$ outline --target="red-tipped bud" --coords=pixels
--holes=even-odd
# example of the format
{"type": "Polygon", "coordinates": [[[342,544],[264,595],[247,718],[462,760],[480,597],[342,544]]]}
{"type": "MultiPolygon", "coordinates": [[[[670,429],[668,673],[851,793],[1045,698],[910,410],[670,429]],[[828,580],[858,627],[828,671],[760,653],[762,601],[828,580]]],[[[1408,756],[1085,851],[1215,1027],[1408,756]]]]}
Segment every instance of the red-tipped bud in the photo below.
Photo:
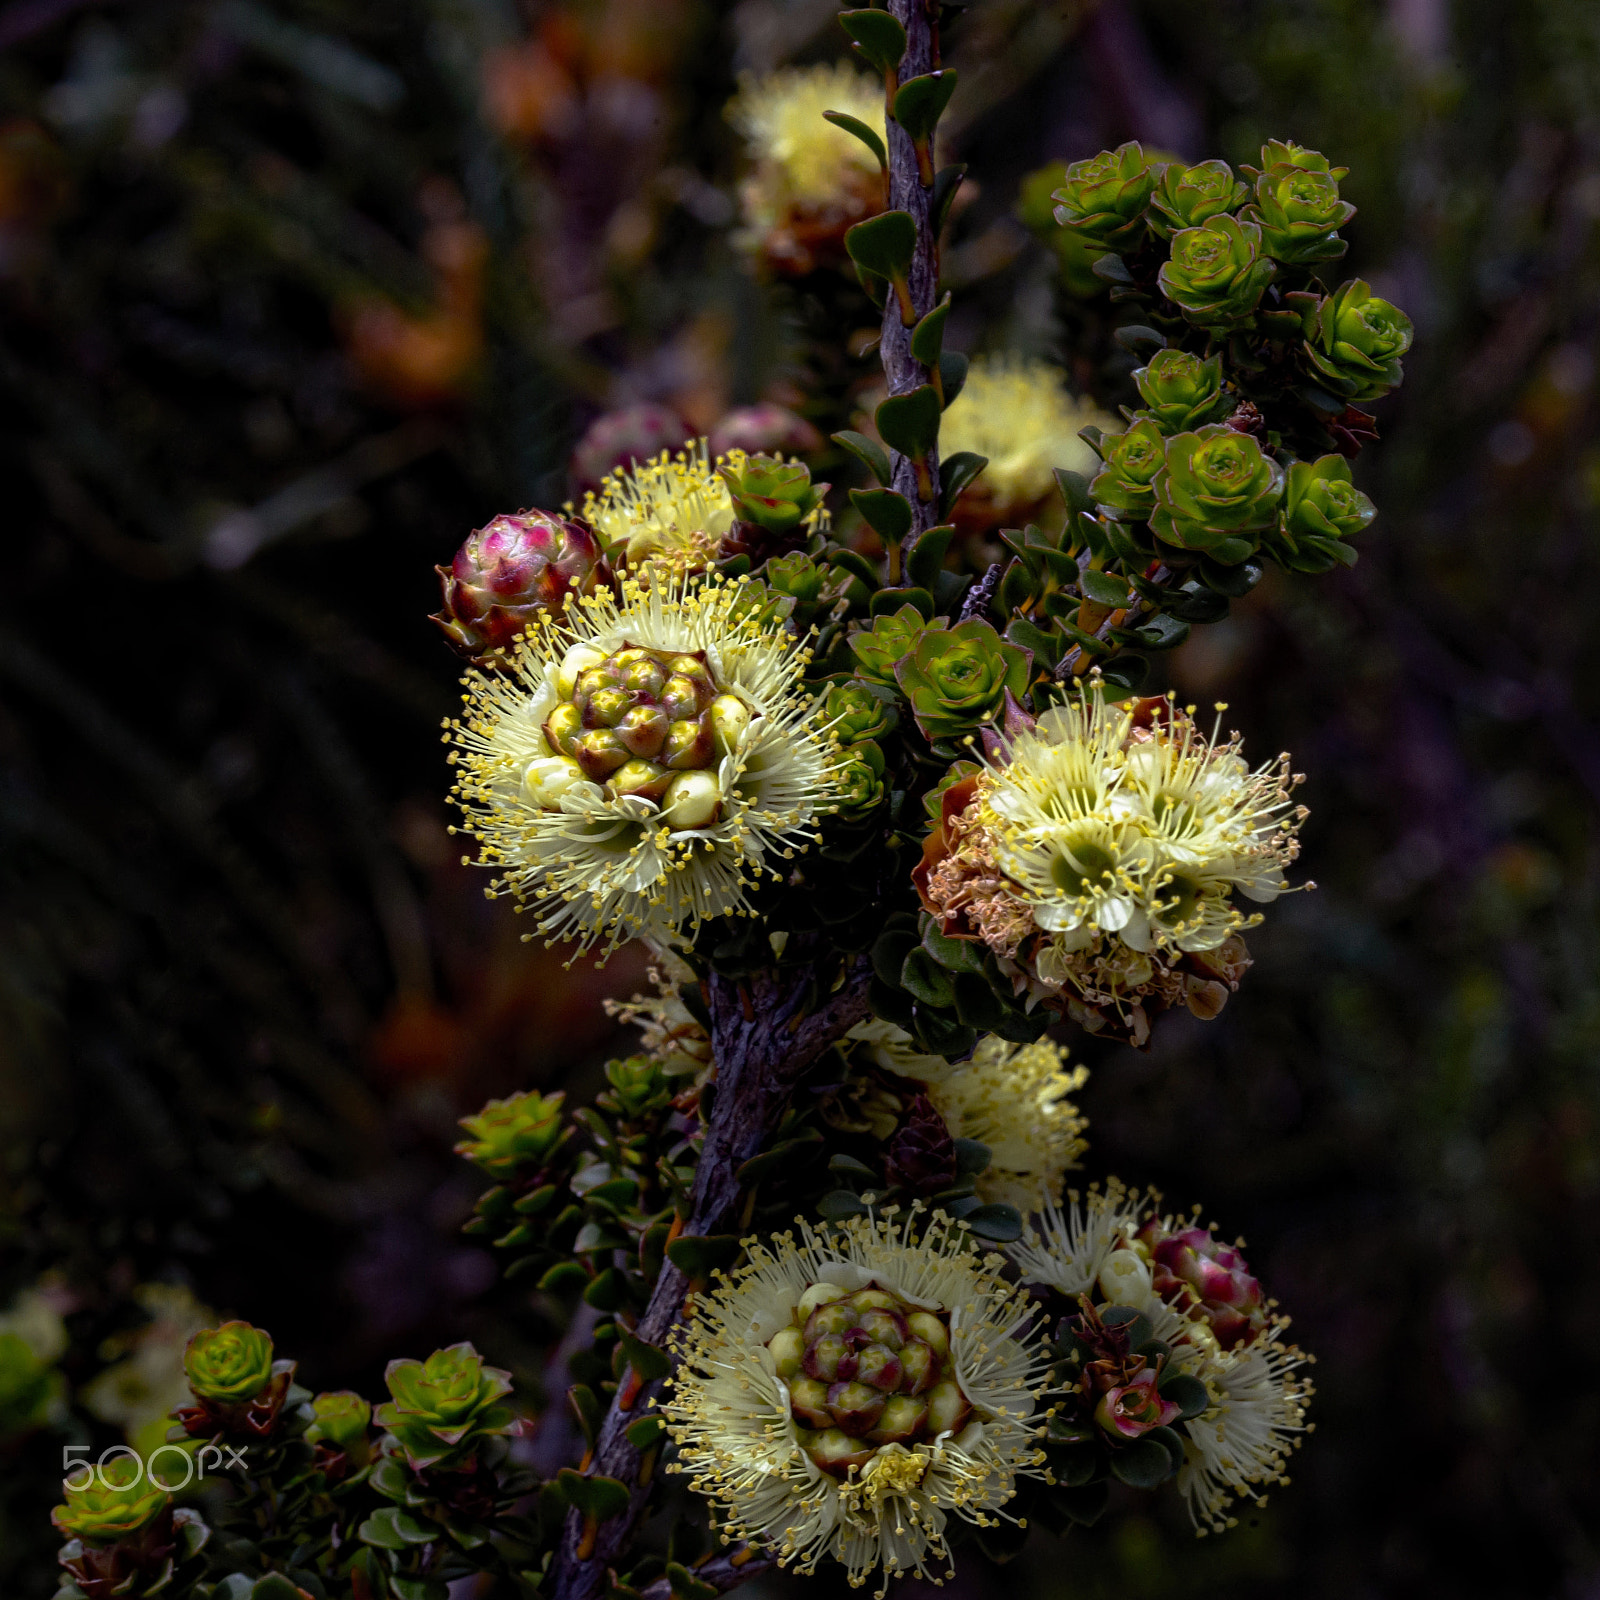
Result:
{"type": "Polygon", "coordinates": [[[1192,1227],[1150,1239],[1153,1266],[1152,1279],[1156,1292],[1172,1302],[1190,1296],[1199,1303],[1220,1344],[1229,1349],[1250,1341],[1266,1324],[1266,1311],[1259,1281],[1249,1273],[1244,1257],[1237,1248],[1220,1243],[1207,1229],[1192,1227]]]}
{"type": "Polygon", "coordinates": [[[813,425],[788,408],[768,402],[731,410],[717,422],[711,431],[708,442],[709,452],[713,459],[737,449],[752,455],[803,454],[821,450],[823,438],[813,425]]]}
{"type": "Polygon", "coordinates": [[[449,569],[439,568],[444,608],[432,617],[458,651],[480,665],[488,665],[493,654],[510,646],[541,611],[560,608],[570,594],[586,595],[612,578],[598,540],[582,524],[537,510],[497,517],[467,538],[449,569]]]}
{"type": "Polygon", "coordinates": [[[630,469],[666,451],[675,451],[690,441],[693,433],[672,409],[655,403],[639,403],[600,415],[588,428],[576,446],[569,466],[576,495],[598,488],[605,476],[616,469],[630,469]]]}

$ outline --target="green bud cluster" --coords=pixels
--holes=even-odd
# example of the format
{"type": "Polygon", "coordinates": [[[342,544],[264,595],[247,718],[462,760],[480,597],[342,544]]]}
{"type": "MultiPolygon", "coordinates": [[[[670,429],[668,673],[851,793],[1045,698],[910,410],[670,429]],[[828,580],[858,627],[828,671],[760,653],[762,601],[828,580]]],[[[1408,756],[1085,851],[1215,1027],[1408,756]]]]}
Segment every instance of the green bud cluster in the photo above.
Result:
{"type": "Polygon", "coordinates": [[[786,1383],[800,1442],[819,1468],[840,1478],[865,1465],[882,1445],[909,1445],[960,1430],[972,1410],[954,1375],[948,1316],[920,1308],[876,1284],[851,1293],[824,1281],[807,1288],[798,1301],[791,1321],[767,1342],[779,1377],[786,1383]]]}
{"type": "Polygon", "coordinates": [[[455,1145],[455,1153],[471,1161],[491,1177],[503,1181],[524,1165],[535,1169],[545,1164],[562,1139],[564,1095],[559,1092],[546,1096],[532,1089],[509,1097],[489,1101],[478,1114],[461,1119],[461,1125],[471,1137],[455,1145]]]}
{"type": "Polygon", "coordinates": [[[384,1375],[392,1398],[375,1411],[375,1421],[391,1434],[414,1467],[427,1467],[465,1450],[477,1440],[509,1433],[515,1419],[510,1408],[500,1403],[513,1387],[509,1373],[486,1365],[471,1344],[464,1342],[435,1352],[424,1361],[409,1359],[390,1361],[384,1375]]]}
{"type": "Polygon", "coordinates": [[[710,827],[721,817],[721,791],[713,769],[735,748],[753,716],[743,699],[720,690],[701,652],[676,654],[631,646],[609,654],[583,643],[570,650],[559,672],[558,699],[541,730],[552,754],[530,763],[524,781],[529,797],[551,809],[576,782],[601,782],[612,796],[637,796],[656,803],[668,825],[678,830],[710,827]]]}
{"type": "Polygon", "coordinates": [[[171,1495],[149,1480],[140,1461],[128,1455],[111,1459],[75,1482],[69,1478],[64,1485],[64,1503],[56,1507],[51,1518],[62,1533],[98,1547],[132,1537],[150,1524],[171,1505],[171,1495]]]}
{"type": "Polygon", "coordinates": [[[793,534],[820,506],[828,485],[813,483],[806,465],[767,455],[755,455],[719,468],[719,473],[727,486],[736,516],[776,534],[793,534]]]}
{"type": "Polygon", "coordinates": [[[201,1330],[191,1338],[184,1352],[184,1367],[189,1386],[198,1401],[234,1405],[250,1401],[268,1387],[274,1375],[273,1344],[269,1335],[244,1321],[229,1321],[214,1329],[201,1330]]]}

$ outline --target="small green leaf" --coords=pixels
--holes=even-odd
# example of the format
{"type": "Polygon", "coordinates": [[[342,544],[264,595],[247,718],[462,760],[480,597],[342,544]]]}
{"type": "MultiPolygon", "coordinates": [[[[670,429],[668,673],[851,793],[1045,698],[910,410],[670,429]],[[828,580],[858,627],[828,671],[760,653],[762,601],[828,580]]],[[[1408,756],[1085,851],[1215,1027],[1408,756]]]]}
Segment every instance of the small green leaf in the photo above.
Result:
{"type": "Polygon", "coordinates": [[[625,1437],[634,1448],[642,1452],[651,1448],[660,1442],[666,1431],[665,1424],[661,1417],[652,1415],[644,1417],[633,1423],[625,1430],[625,1437]]]}
{"type": "Polygon", "coordinates": [[[715,1235],[711,1236],[682,1236],[667,1247],[667,1256],[672,1263],[692,1279],[709,1279],[713,1271],[729,1267],[738,1256],[741,1247],[737,1235],[715,1235]]]}
{"type": "Polygon", "coordinates": [[[617,1267],[608,1267],[596,1276],[584,1291],[583,1298],[586,1304],[603,1311],[617,1311],[627,1302],[627,1280],[617,1267]]]}
{"type": "Polygon", "coordinates": [[[1165,348],[1168,342],[1165,336],[1151,327],[1135,324],[1116,329],[1113,336],[1116,342],[1124,348],[1136,354],[1165,348]]]}
{"type": "Polygon", "coordinates": [[[1003,1018],[1005,1007],[986,976],[964,972],[957,972],[954,979],[955,1010],[960,1021],[976,1029],[981,1033],[994,1032],[1003,1018]]]}
{"type": "Polygon", "coordinates": [[[846,113],[829,110],[822,113],[824,119],[857,137],[875,155],[881,167],[888,167],[887,153],[882,139],[877,132],[866,123],[846,113]]]}
{"type": "Polygon", "coordinates": [[[897,71],[907,46],[907,37],[903,26],[887,11],[873,7],[842,12],[838,20],[860,54],[883,74],[897,71]]]}
{"type": "Polygon", "coordinates": [[[844,430],[831,436],[832,441],[859,459],[880,483],[887,486],[891,482],[892,472],[888,455],[878,443],[867,436],[851,430],[844,430]]]}
{"type": "Polygon", "coordinates": [[[919,946],[911,951],[905,959],[899,977],[900,984],[922,1003],[941,1008],[951,1006],[954,1000],[953,977],[919,946]]]}
{"type": "Polygon", "coordinates": [[[587,1518],[602,1522],[623,1514],[629,1505],[630,1495],[626,1486],[618,1480],[605,1476],[586,1477],[570,1468],[563,1468],[558,1475],[558,1482],[568,1501],[587,1518]]]}
{"type": "Polygon", "coordinates": [[[952,351],[945,351],[940,355],[939,370],[945,406],[952,404],[965,386],[969,368],[969,361],[966,355],[952,351]]]}
{"type": "Polygon", "coordinates": [[[1201,1380],[1187,1373],[1173,1372],[1159,1386],[1159,1392],[1162,1398],[1178,1405],[1182,1408],[1178,1421],[1186,1421],[1201,1414],[1209,1408],[1211,1402],[1209,1393],[1201,1380]]]}
{"type": "Polygon", "coordinates": [[[742,1164],[734,1175],[742,1187],[751,1187],[764,1180],[774,1172],[790,1164],[798,1153],[822,1142],[823,1135],[814,1127],[795,1137],[784,1140],[742,1164]]]}
{"type": "Polygon", "coordinates": [[[988,1146],[972,1139],[958,1138],[954,1141],[956,1156],[956,1170],[959,1175],[976,1176],[987,1169],[991,1161],[991,1152],[988,1146]]]}
{"type": "Polygon", "coordinates": [[[1200,576],[1209,587],[1230,598],[1241,598],[1258,584],[1264,573],[1264,567],[1258,561],[1245,561],[1238,564],[1222,565],[1203,556],[1200,563],[1200,576]]]}
{"type": "Polygon", "coordinates": [[[909,270],[916,247],[917,235],[916,225],[909,213],[893,209],[852,226],[845,234],[845,246],[852,259],[862,270],[892,281],[904,278],[909,270]]]}
{"type": "Polygon", "coordinates": [[[893,103],[893,116],[915,142],[920,142],[930,137],[956,89],[958,75],[953,68],[911,78],[901,84],[893,103]]]}
{"type": "Polygon", "coordinates": [[[593,1448],[597,1440],[602,1417],[601,1405],[593,1389],[583,1384],[575,1384],[567,1390],[568,1403],[589,1447],[593,1448]]]}
{"type": "Polygon", "coordinates": [[[947,516],[961,494],[982,472],[988,464],[988,458],[971,451],[961,451],[944,458],[940,463],[941,481],[941,516],[947,516]]]}
{"type": "Polygon", "coordinates": [[[924,384],[906,394],[889,396],[878,407],[874,417],[880,435],[891,448],[914,460],[923,458],[937,443],[940,421],[939,396],[931,384],[924,384]]]}
{"type": "Polygon", "coordinates": [[[626,1361],[642,1381],[650,1382],[666,1376],[671,1369],[671,1360],[664,1351],[635,1337],[624,1329],[619,1329],[618,1336],[626,1361]]]}
{"type": "Polygon", "coordinates": [[[1037,663],[1044,667],[1051,666],[1063,651],[1056,638],[1023,617],[1013,617],[1007,624],[1003,636],[1010,642],[1030,651],[1037,663]]]}
{"type": "MultiPolygon", "coordinates": [[[[1087,513],[1092,511],[1094,502],[1088,487],[1088,480],[1084,475],[1069,469],[1055,469],[1054,476],[1069,512],[1074,513],[1087,513]]],[[[1079,437],[1085,437],[1090,430],[1082,429],[1079,437]]],[[[1086,439],[1093,447],[1097,440],[1086,439]]],[[[1093,430],[1098,436],[1099,430],[1093,430]]]]}
{"type": "Polygon", "coordinates": [[[824,1194],[817,1203],[817,1211],[825,1220],[836,1221],[867,1214],[868,1208],[858,1195],[849,1190],[840,1189],[824,1194]]]}
{"type": "Polygon", "coordinates": [[[941,525],[926,529],[918,538],[907,554],[905,560],[906,575],[912,584],[930,589],[943,565],[944,559],[955,532],[953,525],[941,525]]]}
{"type": "Polygon", "coordinates": [[[1172,615],[1163,614],[1154,617],[1134,630],[1135,641],[1144,648],[1154,650],[1165,650],[1175,648],[1187,640],[1191,630],[1191,624],[1172,615]]]}
{"type": "Polygon", "coordinates": [[[539,1280],[537,1287],[544,1292],[561,1292],[585,1285],[589,1282],[588,1274],[578,1262],[568,1260],[557,1263],[548,1269],[539,1280]]]}
{"type": "Polygon", "coordinates": [[[1005,1204],[987,1204],[967,1213],[964,1220],[973,1233],[992,1242],[1009,1243],[1020,1238],[1022,1230],[1022,1217],[1016,1208],[1005,1204]]]}
{"type": "Polygon", "coordinates": [[[918,322],[912,332],[910,343],[911,355],[918,361],[931,367],[937,364],[942,349],[945,324],[949,314],[951,299],[948,293],[944,300],[918,322]]]}
{"type": "Polygon", "coordinates": [[[898,545],[910,530],[913,516],[911,504],[903,495],[889,489],[861,490],[852,489],[848,492],[850,500],[865,520],[887,545],[898,545]]]}
{"type": "Polygon", "coordinates": [[[1107,252],[1096,259],[1090,267],[1093,274],[1114,284],[1125,286],[1133,285],[1135,281],[1121,256],[1113,252],[1107,252]]]}
{"type": "Polygon", "coordinates": [[[1149,662],[1142,656],[1124,653],[1102,667],[1103,681],[1109,689],[1135,691],[1144,683],[1149,671],[1149,662]]]}
{"type": "Polygon", "coordinates": [[[1131,1487],[1146,1490],[1155,1488],[1171,1475],[1174,1469],[1167,1449],[1158,1441],[1145,1437],[1128,1442],[1111,1455],[1111,1469],[1114,1476],[1131,1487]]]}
{"type": "MultiPolygon", "coordinates": [[[[250,1590],[250,1600],[302,1600],[303,1591],[281,1573],[269,1573],[258,1580],[250,1590]]],[[[436,1534],[430,1533],[427,1537],[432,1538],[436,1534]]]]}
{"type": "Polygon", "coordinates": [[[983,973],[985,947],[977,941],[952,938],[944,935],[932,917],[925,917],[921,933],[921,943],[931,956],[950,972],[983,973]]]}
{"type": "Polygon", "coordinates": [[[1127,606],[1130,597],[1127,580],[1101,571],[1086,569],[1079,575],[1079,586],[1084,597],[1097,604],[1118,608],[1127,606]]]}
{"type": "Polygon", "coordinates": [[[915,586],[910,588],[881,590],[872,596],[869,611],[871,616],[892,614],[907,606],[917,611],[925,622],[932,621],[935,610],[933,596],[927,589],[915,586]]]}
{"type": "Polygon", "coordinates": [[[965,162],[944,167],[936,173],[930,199],[930,219],[936,238],[942,230],[952,203],[968,169],[965,162]]]}

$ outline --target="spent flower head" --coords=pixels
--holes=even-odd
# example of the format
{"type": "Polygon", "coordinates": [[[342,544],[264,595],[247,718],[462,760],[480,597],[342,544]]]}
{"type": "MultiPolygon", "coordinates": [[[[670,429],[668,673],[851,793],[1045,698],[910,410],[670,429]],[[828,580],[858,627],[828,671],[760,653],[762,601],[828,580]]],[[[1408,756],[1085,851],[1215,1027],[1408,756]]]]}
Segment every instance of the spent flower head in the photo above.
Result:
{"type": "Polygon", "coordinates": [[[596,594],[532,629],[501,676],[468,676],[466,715],[447,726],[461,772],[454,794],[485,864],[500,870],[490,893],[508,892],[536,912],[536,932],[610,950],[632,936],[681,943],[706,919],[745,912],[753,884],[811,842],[817,820],[835,806],[840,759],[820,706],[801,684],[810,654],[780,623],[751,611],[762,586],[736,583],[646,585],[625,578],[619,596],[596,594]]]}
{"type": "Polygon", "coordinates": [[[959,1224],[915,1212],[895,1219],[854,1219],[830,1234],[806,1224],[767,1243],[747,1241],[748,1263],[694,1302],[689,1322],[674,1338],[681,1362],[663,1409],[691,1487],[709,1499],[722,1537],[754,1541],[806,1574],[828,1555],[842,1562],[853,1586],[879,1574],[881,1598],[894,1575],[929,1575],[929,1564],[949,1560],[943,1533],[949,1515],[982,1525],[1002,1516],[1019,1478],[1041,1473],[1038,1408],[1046,1367],[1026,1294],[999,1275],[1000,1257],[979,1257],[959,1224]]]}
{"type": "Polygon", "coordinates": [[[1143,1196],[1113,1180],[1106,1190],[1070,1195],[1065,1206],[1051,1206],[1009,1252],[1026,1281],[1052,1290],[1094,1313],[1111,1306],[1128,1308],[1147,1318],[1153,1338],[1166,1347],[1165,1369],[1196,1379],[1205,1387],[1205,1406],[1174,1425],[1182,1437],[1184,1460],[1176,1479],[1198,1529],[1203,1532],[1232,1525],[1228,1507],[1241,1495],[1259,1503],[1267,1486],[1286,1481],[1284,1466],[1306,1431],[1305,1413],[1313,1388],[1301,1370],[1309,1359],[1284,1338],[1288,1325],[1246,1270],[1239,1246],[1223,1246],[1193,1219],[1160,1215],[1158,1195],[1143,1196]]]}

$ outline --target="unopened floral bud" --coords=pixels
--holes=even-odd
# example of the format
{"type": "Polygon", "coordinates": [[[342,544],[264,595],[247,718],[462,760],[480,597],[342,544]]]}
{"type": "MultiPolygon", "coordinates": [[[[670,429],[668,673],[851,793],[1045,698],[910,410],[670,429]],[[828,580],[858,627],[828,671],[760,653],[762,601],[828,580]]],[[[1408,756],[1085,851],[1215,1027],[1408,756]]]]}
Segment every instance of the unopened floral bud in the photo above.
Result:
{"type": "Polygon", "coordinates": [[[721,788],[715,776],[705,770],[676,774],[667,787],[662,798],[662,813],[669,826],[676,830],[689,830],[710,827],[721,814],[721,788]]]}
{"type": "Polygon", "coordinates": [[[574,693],[578,679],[585,671],[606,659],[605,652],[592,644],[578,643],[567,650],[561,662],[556,678],[558,691],[563,698],[570,699],[574,693]]]}
{"type": "Polygon", "coordinates": [[[963,1426],[970,1413],[970,1407],[957,1382],[948,1379],[933,1386],[927,1393],[927,1425],[930,1432],[935,1435],[957,1431],[963,1426]]]}
{"type": "Polygon", "coordinates": [[[711,703],[710,710],[714,746],[719,756],[725,756],[737,748],[741,737],[751,721],[750,709],[737,696],[721,695],[711,703]]]}
{"type": "Polygon", "coordinates": [[[711,429],[708,441],[709,452],[715,458],[737,450],[753,455],[806,453],[820,450],[825,442],[815,427],[790,409],[771,403],[761,403],[729,411],[711,429]]]}
{"type": "Polygon", "coordinates": [[[1151,1274],[1149,1266],[1135,1250],[1121,1249],[1112,1251],[1101,1270],[1098,1286],[1112,1304],[1138,1306],[1151,1291],[1151,1274]]]}
{"type": "Polygon", "coordinates": [[[769,1345],[775,1360],[778,1376],[787,1379],[799,1373],[805,1350],[805,1339],[801,1330],[791,1327],[779,1331],[769,1345]]]}
{"type": "Polygon", "coordinates": [[[1140,1437],[1154,1428],[1168,1425],[1181,1414],[1182,1407],[1165,1400],[1157,1393],[1157,1372],[1148,1368],[1127,1384],[1109,1389],[1103,1393],[1093,1413],[1095,1422],[1113,1437],[1126,1440],[1140,1437]]]}
{"type": "Polygon", "coordinates": [[[532,804],[545,809],[553,809],[559,806],[561,799],[575,784],[585,781],[583,770],[577,762],[566,756],[548,756],[531,761],[525,770],[523,781],[525,791],[532,804]]]}
{"type": "Polygon", "coordinates": [[[549,610],[560,611],[570,595],[586,596],[611,578],[599,541],[582,525],[551,513],[532,511],[497,517],[466,539],[449,569],[439,568],[444,608],[432,618],[461,653],[482,666],[514,643],[537,616],[549,610]]]}

